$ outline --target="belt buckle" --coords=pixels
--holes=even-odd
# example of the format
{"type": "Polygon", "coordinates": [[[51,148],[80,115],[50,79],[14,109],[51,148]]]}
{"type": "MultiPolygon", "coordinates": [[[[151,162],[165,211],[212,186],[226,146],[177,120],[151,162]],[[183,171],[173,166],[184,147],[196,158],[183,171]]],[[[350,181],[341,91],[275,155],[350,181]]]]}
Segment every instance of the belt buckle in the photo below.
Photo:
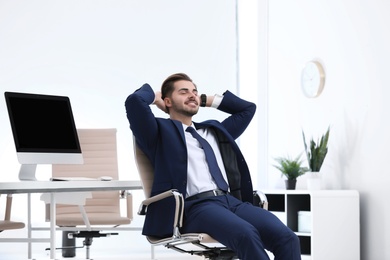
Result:
{"type": "Polygon", "coordinates": [[[214,196],[218,196],[217,193],[217,191],[215,190],[211,191],[213,192],[214,196]]]}

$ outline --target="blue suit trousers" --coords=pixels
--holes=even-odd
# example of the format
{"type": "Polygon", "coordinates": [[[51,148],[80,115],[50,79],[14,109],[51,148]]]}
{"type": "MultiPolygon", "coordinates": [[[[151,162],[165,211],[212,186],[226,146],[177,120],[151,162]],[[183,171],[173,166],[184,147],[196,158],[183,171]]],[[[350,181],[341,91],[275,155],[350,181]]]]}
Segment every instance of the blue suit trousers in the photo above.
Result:
{"type": "Polygon", "coordinates": [[[182,232],[186,233],[197,232],[207,233],[222,244],[233,250],[241,260],[261,260],[270,259],[265,249],[271,251],[274,255],[276,260],[296,260],[301,259],[300,244],[298,237],[274,215],[268,211],[246,202],[243,202],[230,195],[223,195],[221,196],[211,197],[193,200],[185,202],[185,218],[182,232]]]}

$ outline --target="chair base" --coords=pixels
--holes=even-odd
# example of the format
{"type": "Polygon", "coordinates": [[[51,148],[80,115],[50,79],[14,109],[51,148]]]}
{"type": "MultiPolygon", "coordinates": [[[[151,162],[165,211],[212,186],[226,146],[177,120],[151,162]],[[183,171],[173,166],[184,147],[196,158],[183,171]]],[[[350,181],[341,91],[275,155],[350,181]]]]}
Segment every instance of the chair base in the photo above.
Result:
{"type": "Polygon", "coordinates": [[[206,259],[213,260],[229,260],[238,259],[237,255],[232,250],[221,244],[217,241],[207,234],[203,233],[191,233],[181,234],[177,232],[180,235],[175,235],[171,237],[163,238],[163,239],[150,236],[147,236],[147,240],[153,245],[156,246],[161,245],[169,249],[172,249],[178,252],[193,255],[201,256],[206,259]]]}
{"type": "Polygon", "coordinates": [[[63,231],[62,236],[62,255],[64,258],[68,258],[75,257],[76,255],[76,240],[72,238],[73,239],[69,238],[69,234],[74,232],[70,231],[63,231]]]}
{"type": "Polygon", "coordinates": [[[231,250],[227,248],[221,247],[209,247],[199,242],[192,242],[192,244],[196,246],[202,248],[199,250],[185,250],[182,248],[177,247],[179,246],[169,244],[164,246],[166,247],[182,253],[187,253],[193,255],[203,256],[205,259],[214,260],[231,260],[238,259],[235,253],[231,250]]]}
{"type": "MultiPolygon", "coordinates": [[[[74,257],[76,256],[76,252],[75,249],[78,248],[86,248],[86,259],[90,259],[90,246],[92,245],[93,239],[93,238],[108,237],[112,235],[118,235],[118,233],[100,233],[100,231],[82,231],[78,232],[70,231],[63,231],[63,244],[62,242],[63,247],[59,248],[55,248],[57,249],[61,249],[63,257],[67,258],[74,257]],[[75,246],[75,238],[84,238],[83,245],[84,246],[80,247],[75,246]]],[[[49,251],[49,248],[45,249],[49,251]]]]}

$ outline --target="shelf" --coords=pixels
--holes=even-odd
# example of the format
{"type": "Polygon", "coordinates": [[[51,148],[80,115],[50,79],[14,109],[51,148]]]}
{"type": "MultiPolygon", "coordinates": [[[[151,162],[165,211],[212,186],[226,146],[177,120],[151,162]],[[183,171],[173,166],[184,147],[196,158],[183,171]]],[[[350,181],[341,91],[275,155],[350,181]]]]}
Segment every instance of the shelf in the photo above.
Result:
{"type": "Polygon", "coordinates": [[[285,195],[283,194],[266,194],[269,206],[268,210],[270,211],[277,212],[285,212],[285,195]]]}
{"type": "Polygon", "coordinates": [[[301,250],[301,254],[307,255],[311,255],[311,237],[305,236],[299,236],[298,234],[299,241],[300,239],[301,250]]]}
{"type": "Polygon", "coordinates": [[[300,241],[302,259],[326,260],[333,259],[360,259],[360,233],[359,200],[359,193],[354,190],[273,190],[269,191],[263,191],[267,197],[269,204],[269,210],[276,216],[297,235],[300,241]],[[312,232],[298,232],[298,219],[304,224],[304,229],[312,232]],[[297,218],[300,211],[310,212],[310,214],[301,213],[302,218],[307,217],[306,219],[297,218]],[[333,245],[329,248],[329,244],[333,245]]]}

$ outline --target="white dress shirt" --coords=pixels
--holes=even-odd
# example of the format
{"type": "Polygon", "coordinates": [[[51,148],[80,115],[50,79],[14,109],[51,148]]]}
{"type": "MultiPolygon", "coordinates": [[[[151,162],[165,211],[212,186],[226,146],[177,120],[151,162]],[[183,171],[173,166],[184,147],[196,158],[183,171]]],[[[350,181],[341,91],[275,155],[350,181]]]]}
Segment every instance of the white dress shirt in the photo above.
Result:
{"type": "MultiPolygon", "coordinates": [[[[185,131],[188,126],[183,124],[187,147],[188,159],[187,184],[187,197],[206,191],[212,190],[218,188],[212,177],[208,167],[205,154],[199,143],[190,133],[185,131]]],[[[199,135],[206,139],[212,148],[215,154],[217,161],[219,167],[226,182],[228,183],[226,173],[216,137],[214,130],[210,129],[198,129],[197,131],[199,135]]],[[[215,95],[212,107],[218,107],[222,100],[222,96],[215,95]]],[[[196,129],[193,124],[190,126],[196,129]]]]}

